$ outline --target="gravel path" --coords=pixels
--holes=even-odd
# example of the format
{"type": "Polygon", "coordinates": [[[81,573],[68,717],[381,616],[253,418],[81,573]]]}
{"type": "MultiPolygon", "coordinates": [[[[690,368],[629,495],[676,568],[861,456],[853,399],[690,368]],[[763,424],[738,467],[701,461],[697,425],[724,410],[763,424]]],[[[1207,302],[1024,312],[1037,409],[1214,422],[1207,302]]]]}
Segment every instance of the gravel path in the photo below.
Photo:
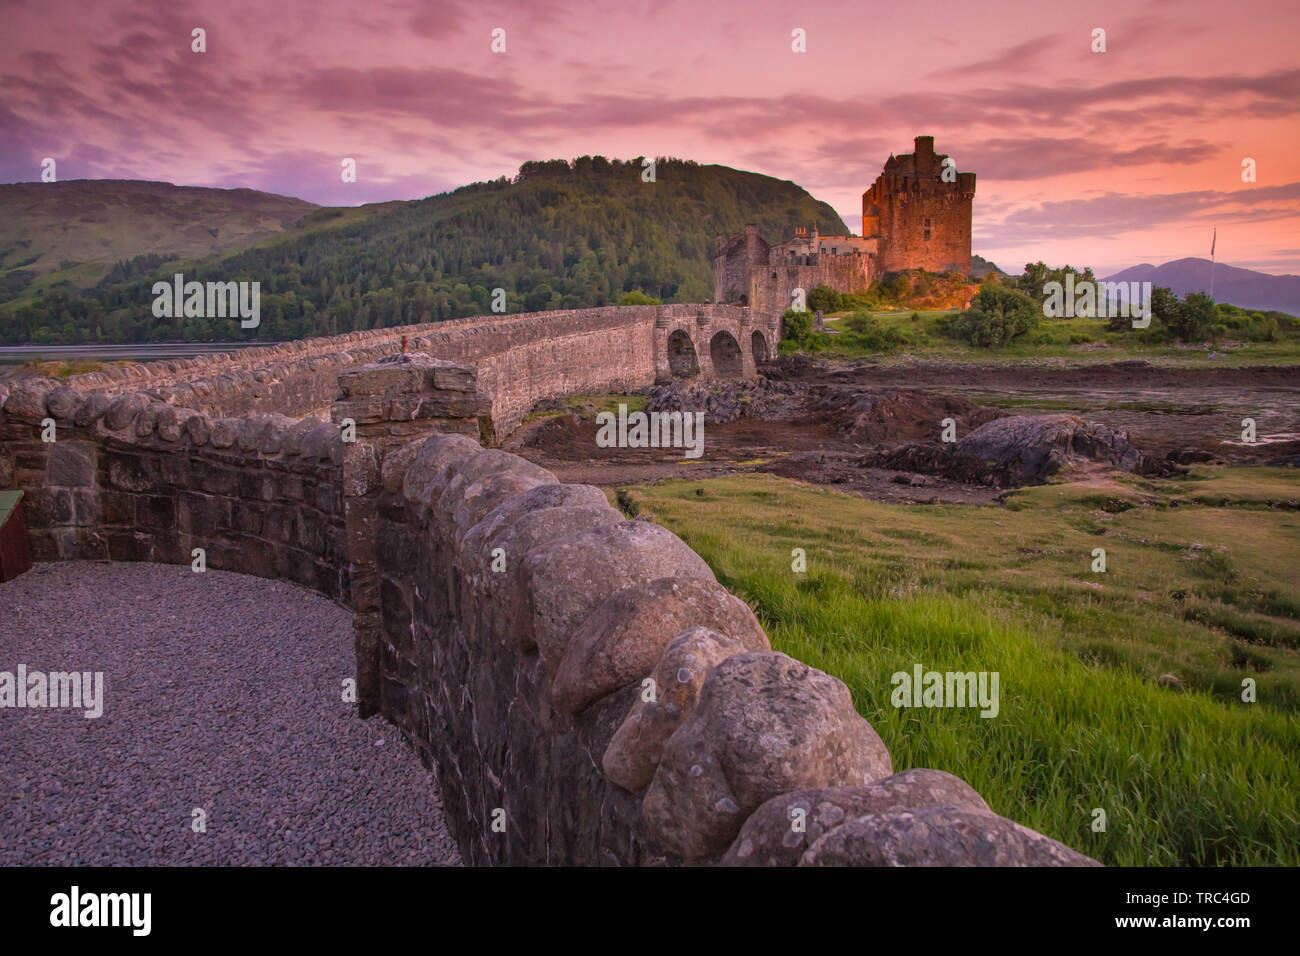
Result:
{"type": "Polygon", "coordinates": [[[435,781],[392,725],[377,716],[363,722],[342,698],[343,680],[355,676],[350,614],[319,595],[293,585],[219,571],[193,572],[186,566],[76,562],[41,565],[0,587],[0,671],[103,671],[103,716],[86,720],[82,710],[0,708],[0,864],[174,865],[205,864],[459,865],[459,853],[445,826],[435,781]],[[206,832],[194,833],[195,808],[206,814],[206,832]]]}

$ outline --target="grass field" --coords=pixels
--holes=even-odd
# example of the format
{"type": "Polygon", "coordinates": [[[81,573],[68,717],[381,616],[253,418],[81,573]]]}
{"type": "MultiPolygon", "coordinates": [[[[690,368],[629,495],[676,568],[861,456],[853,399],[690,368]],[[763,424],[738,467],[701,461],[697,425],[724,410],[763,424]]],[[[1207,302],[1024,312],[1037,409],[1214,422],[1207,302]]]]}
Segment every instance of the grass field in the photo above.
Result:
{"type": "Polygon", "coordinates": [[[870,312],[885,328],[897,331],[904,344],[893,352],[855,346],[844,334],[844,316],[827,318],[828,328],[839,330],[839,335],[827,333],[817,335],[813,353],[828,358],[852,358],[871,357],[885,361],[942,360],[978,362],[982,364],[1014,363],[1026,360],[1061,358],[1076,362],[1109,362],[1137,358],[1153,362],[1195,366],[1267,365],[1300,363],[1300,339],[1293,334],[1274,342],[1224,341],[1186,346],[1171,344],[1144,344],[1128,333],[1107,331],[1104,321],[1086,318],[1044,319],[1036,330],[1006,346],[994,349],[976,348],[941,333],[942,317],[956,314],[958,310],[899,310],[870,312]]]}
{"type": "Polygon", "coordinates": [[[619,489],[624,509],[650,512],[705,557],[722,582],[751,603],[778,649],[845,680],[859,709],[886,741],[897,769],[933,767],[959,774],[981,792],[994,810],[1113,865],[1300,864],[1300,600],[1294,584],[1300,561],[1300,475],[1287,469],[1198,469],[1189,481],[1051,485],[1018,491],[1001,507],[887,505],[769,476],[750,475],[619,489]],[[985,720],[974,710],[890,706],[891,675],[919,664],[934,671],[998,671],[1001,712],[985,720]],[[792,550],[806,550],[807,572],[792,572],[792,550]],[[1106,572],[1093,572],[1093,548],[1105,548],[1106,572]],[[1257,702],[1243,702],[1243,681],[1254,680],[1257,702]],[[1106,831],[1092,831],[1096,807],[1106,812],[1106,831]]]}
{"type": "Polygon", "coordinates": [[[534,411],[525,416],[522,423],[526,424],[542,419],[589,411],[586,406],[594,406],[593,415],[605,412],[617,413],[620,404],[626,405],[629,413],[644,410],[647,399],[645,395],[634,395],[620,394],[610,395],[576,394],[565,398],[560,402],[563,408],[551,408],[534,411]]]}

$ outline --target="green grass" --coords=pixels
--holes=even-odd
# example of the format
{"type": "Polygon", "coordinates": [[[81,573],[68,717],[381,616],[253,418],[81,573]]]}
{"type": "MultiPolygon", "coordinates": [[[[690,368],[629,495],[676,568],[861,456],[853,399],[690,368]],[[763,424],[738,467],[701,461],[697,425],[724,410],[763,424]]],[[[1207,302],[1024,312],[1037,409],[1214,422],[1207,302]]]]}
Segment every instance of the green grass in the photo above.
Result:
{"type": "Polygon", "coordinates": [[[577,394],[563,398],[563,409],[547,409],[531,412],[523,420],[523,424],[543,419],[581,412],[586,405],[594,405],[596,414],[604,412],[617,414],[620,403],[626,405],[628,413],[644,410],[647,399],[645,395],[635,395],[617,394],[611,395],[577,394]]]}
{"type": "Polygon", "coordinates": [[[987,364],[1061,358],[1076,362],[1111,362],[1137,358],[1157,363],[1212,367],[1300,363],[1300,338],[1284,338],[1275,342],[1225,342],[1184,347],[1171,344],[1143,344],[1124,332],[1108,332],[1104,321],[1084,318],[1042,320],[1037,330],[1000,349],[979,349],[943,334],[944,320],[960,310],[901,310],[868,312],[886,328],[897,331],[904,343],[890,353],[856,346],[844,335],[846,314],[827,318],[828,328],[840,330],[840,335],[825,333],[815,336],[814,353],[830,358],[920,359],[978,362],[987,364]]]}
{"type": "Polygon", "coordinates": [[[1119,480],[1105,487],[1066,484],[1024,489],[1010,496],[1008,507],[886,505],[769,476],[750,475],[619,489],[620,502],[631,512],[649,511],[701,553],[725,584],[750,602],[778,649],[841,678],[890,749],[896,768],[936,767],[966,778],[997,811],[1113,865],[1300,864],[1300,611],[1294,573],[1300,565],[1300,514],[1276,506],[1300,498],[1300,475],[1283,469],[1198,469],[1190,481],[1119,480]],[[1002,706],[997,718],[981,719],[975,710],[890,707],[890,675],[921,663],[927,670],[998,671],[1002,706]],[[807,573],[791,571],[793,548],[806,549],[807,573]],[[1092,573],[1092,549],[1106,549],[1107,572],[1092,573]],[[1091,832],[1092,809],[1108,813],[1107,832],[1091,832]],[[1257,703],[1240,700],[1245,678],[1256,681],[1257,703]]]}
{"type": "Polygon", "coordinates": [[[108,368],[134,364],[128,361],[118,361],[104,362],[83,359],[63,360],[44,360],[38,357],[23,362],[23,369],[36,374],[60,378],[68,378],[75,375],[96,371],[101,371],[108,368]]]}

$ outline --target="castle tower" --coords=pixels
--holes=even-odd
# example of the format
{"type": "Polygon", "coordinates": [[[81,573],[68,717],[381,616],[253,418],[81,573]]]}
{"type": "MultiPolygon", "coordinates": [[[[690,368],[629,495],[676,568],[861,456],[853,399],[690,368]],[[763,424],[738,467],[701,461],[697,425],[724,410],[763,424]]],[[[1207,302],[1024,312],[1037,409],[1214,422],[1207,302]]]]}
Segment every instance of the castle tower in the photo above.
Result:
{"type": "Polygon", "coordinates": [[[944,182],[946,154],[935,154],[933,136],[916,136],[913,153],[896,156],[892,154],[874,183],[863,195],[863,236],[879,238],[879,269],[884,272],[918,268],[936,272],[957,271],[968,273],[971,267],[972,212],[976,178],[974,173],[960,173],[953,167],[944,182]]]}

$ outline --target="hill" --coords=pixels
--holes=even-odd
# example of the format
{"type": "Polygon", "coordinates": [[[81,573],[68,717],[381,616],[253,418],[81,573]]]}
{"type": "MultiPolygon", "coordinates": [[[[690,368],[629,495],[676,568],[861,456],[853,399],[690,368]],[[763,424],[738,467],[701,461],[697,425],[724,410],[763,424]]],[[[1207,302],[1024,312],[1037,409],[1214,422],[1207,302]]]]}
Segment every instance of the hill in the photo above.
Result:
{"type": "Polygon", "coordinates": [[[971,278],[978,279],[990,274],[996,274],[1000,276],[1008,275],[994,263],[974,253],[971,258],[972,262],[971,267],[971,278]]]}
{"type": "Polygon", "coordinates": [[[73,286],[88,287],[103,279],[117,261],[148,253],[191,258],[238,250],[278,233],[302,219],[317,206],[304,200],[250,190],[178,186],[162,182],[123,180],[73,180],[62,182],[0,185],[0,302],[29,290],[34,295],[45,285],[65,278],[73,286]]]}
{"type": "MultiPolygon", "coordinates": [[[[1300,275],[1275,275],[1214,263],[1214,298],[1220,302],[1228,302],[1246,309],[1283,311],[1293,315],[1300,314],[1300,275]]],[[[1107,281],[1150,281],[1155,286],[1169,287],[1176,295],[1183,296],[1190,292],[1209,292],[1211,260],[1199,258],[1184,258],[1157,266],[1141,264],[1107,277],[1107,281]]]]}
{"type": "Polygon", "coordinates": [[[793,183],[725,167],[672,159],[658,160],[654,182],[642,181],[642,162],[585,158],[524,163],[515,179],[478,183],[425,199],[356,209],[317,209],[290,228],[243,251],[165,264],[157,254],[121,264],[93,290],[50,284],[38,302],[14,304],[0,311],[0,342],[55,343],[292,338],[490,313],[494,288],[506,290],[506,312],[613,304],[626,291],[639,290],[667,301],[704,301],[712,296],[712,260],[717,235],[756,222],[762,235],[788,235],[795,226],[816,224],[824,234],[845,234],[849,230],[832,208],[793,183]],[[247,331],[228,319],[155,319],[151,311],[153,281],[178,271],[196,280],[261,282],[261,326],[247,331]]]}

